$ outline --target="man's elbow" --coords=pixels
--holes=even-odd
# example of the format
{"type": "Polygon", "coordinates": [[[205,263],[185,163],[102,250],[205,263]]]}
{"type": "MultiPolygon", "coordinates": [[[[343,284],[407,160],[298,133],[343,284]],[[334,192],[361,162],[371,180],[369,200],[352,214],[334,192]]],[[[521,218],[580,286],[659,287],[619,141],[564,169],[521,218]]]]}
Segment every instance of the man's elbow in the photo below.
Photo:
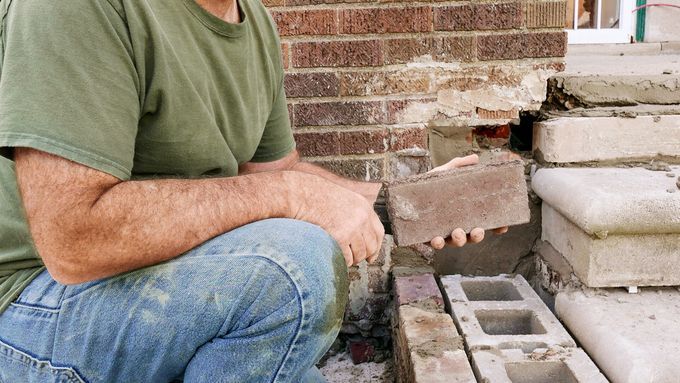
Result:
{"type": "Polygon", "coordinates": [[[87,250],[81,249],[74,251],[72,245],[67,247],[58,245],[55,241],[50,241],[43,238],[36,238],[35,242],[37,250],[51,277],[60,284],[67,285],[73,285],[92,281],[97,279],[94,266],[88,261],[87,250]]]}

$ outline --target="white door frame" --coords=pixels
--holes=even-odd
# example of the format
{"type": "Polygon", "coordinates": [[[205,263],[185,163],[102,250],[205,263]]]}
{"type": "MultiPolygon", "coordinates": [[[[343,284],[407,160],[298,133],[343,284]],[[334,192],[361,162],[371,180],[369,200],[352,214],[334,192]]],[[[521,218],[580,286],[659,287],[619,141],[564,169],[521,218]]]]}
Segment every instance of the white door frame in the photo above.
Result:
{"type": "MultiPolygon", "coordinates": [[[[632,11],[634,8],[634,0],[620,0],[619,21],[618,29],[599,29],[601,23],[600,19],[597,20],[598,29],[580,29],[577,28],[578,12],[577,0],[568,0],[574,3],[574,29],[567,29],[568,35],[568,44],[595,44],[630,43],[633,30],[633,16],[632,11]]],[[[598,8],[598,17],[601,18],[601,0],[596,0],[596,4],[598,8]]]]}

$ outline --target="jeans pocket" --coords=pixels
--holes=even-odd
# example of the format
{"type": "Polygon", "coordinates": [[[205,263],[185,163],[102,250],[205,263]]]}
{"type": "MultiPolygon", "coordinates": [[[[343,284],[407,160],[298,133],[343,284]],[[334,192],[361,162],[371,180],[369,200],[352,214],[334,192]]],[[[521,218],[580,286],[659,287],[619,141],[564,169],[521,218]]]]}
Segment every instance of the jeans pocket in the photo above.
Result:
{"type": "Polygon", "coordinates": [[[55,366],[48,360],[42,360],[28,353],[1,341],[0,342],[0,382],[52,383],[86,383],[87,381],[78,373],[74,367],[66,366],[55,366]]]}

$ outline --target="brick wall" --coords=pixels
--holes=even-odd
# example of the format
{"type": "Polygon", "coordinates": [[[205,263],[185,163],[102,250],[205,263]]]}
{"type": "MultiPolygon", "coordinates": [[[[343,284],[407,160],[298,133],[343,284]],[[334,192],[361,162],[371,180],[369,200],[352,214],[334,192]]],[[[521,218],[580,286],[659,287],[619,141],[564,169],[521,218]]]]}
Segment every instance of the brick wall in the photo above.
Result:
{"type": "MultiPolygon", "coordinates": [[[[264,0],[279,28],[286,75],[285,84],[291,118],[299,151],[307,159],[347,176],[365,180],[390,179],[422,172],[453,157],[507,146],[510,133],[510,123],[518,123],[520,112],[537,110],[545,98],[547,78],[563,68],[562,57],[566,50],[566,35],[562,30],[566,16],[566,1],[509,1],[291,0],[264,0]]],[[[365,334],[371,333],[371,323],[383,323],[389,288],[386,272],[390,265],[381,265],[351,270],[353,290],[347,319],[365,334]]]]}
{"type": "MultiPolygon", "coordinates": [[[[286,71],[285,85],[300,153],[314,161],[347,175],[363,179],[383,179],[422,171],[427,165],[428,136],[435,130],[427,126],[465,126],[469,131],[467,142],[454,153],[441,153],[435,160],[440,163],[448,155],[453,156],[488,146],[489,138],[502,138],[490,146],[503,146],[509,131],[505,125],[518,117],[520,111],[537,109],[545,96],[545,78],[559,69],[566,47],[566,37],[561,27],[566,16],[566,3],[562,1],[495,1],[491,2],[445,1],[412,1],[264,0],[279,28],[286,71]]],[[[440,138],[448,133],[435,132],[440,138]]]]}

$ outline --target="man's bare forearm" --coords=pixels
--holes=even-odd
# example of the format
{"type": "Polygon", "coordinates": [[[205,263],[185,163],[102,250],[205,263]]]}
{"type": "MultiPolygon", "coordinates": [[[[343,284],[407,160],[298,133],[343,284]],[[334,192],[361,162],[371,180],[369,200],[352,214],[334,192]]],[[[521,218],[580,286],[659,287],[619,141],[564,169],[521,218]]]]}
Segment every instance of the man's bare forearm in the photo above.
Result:
{"type": "Polygon", "coordinates": [[[53,276],[65,283],[75,283],[106,277],[168,260],[220,234],[248,223],[267,218],[292,216],[291,185],[297,175],[293,172],[270,172],[237,177],[193,180],[153,180],[121,182],[113,177],[97,171],[48,154],[32,151],[28,154],[17,151],[17,169],[19,182],[36,246],[53,276]]]}

